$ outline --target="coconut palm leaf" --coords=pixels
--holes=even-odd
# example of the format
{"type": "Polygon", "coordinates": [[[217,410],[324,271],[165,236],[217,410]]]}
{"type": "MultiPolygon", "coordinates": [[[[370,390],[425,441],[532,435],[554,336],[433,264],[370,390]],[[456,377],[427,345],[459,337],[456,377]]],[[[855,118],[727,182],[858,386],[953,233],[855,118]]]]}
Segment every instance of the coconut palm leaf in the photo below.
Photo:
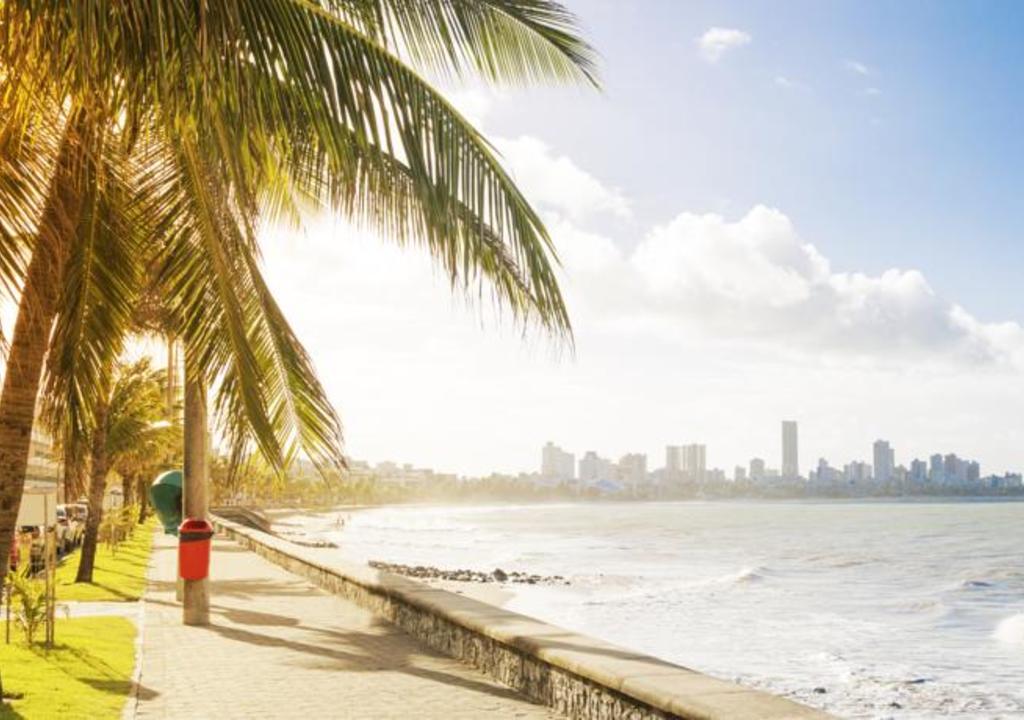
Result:
{"type": "Polygon", "coordinates": [[[415,64],[435,72],[462,76],[474,71],[490,81],[518,83],[542,82],[551,80],[575,82],[581,80],[597,85],[596,52],[576,33],[577,19],[560,4],[546,0],[334,0],[324,4],[394,52],[409,56],[415,64]]]}

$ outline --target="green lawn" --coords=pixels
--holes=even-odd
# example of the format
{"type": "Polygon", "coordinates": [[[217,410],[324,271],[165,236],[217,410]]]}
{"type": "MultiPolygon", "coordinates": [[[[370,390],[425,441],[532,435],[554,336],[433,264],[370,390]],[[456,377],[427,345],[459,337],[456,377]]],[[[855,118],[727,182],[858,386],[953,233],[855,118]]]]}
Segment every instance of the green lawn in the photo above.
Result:
{"type": "Polygon", "coordinates": [[[57,601],[134,601],[141,597],[145,584],[145,576],[151,551],[156,521],[152,518],[144,525],[137,527],[132,538],[119,546],[114,554],[102,543],[97,550],[92,584],[74,583],[79,563],[80,550],[75,551],[64,558],[57,570],[57,601]]]}
{"type": "Polygon", "coordinates": [[[28,648],[18,628],[12,627],[12,643],[7,645],[0,634],[0,671],[5,692],[23,694],[22,698],[0,706],[0,720],[63,720],[119,718],[130,691],[135,649],[134,642],[136,631],[132,622],[123,617],[88,617],[58,620],[55,629],[56,646],[47,652],[39,645],[28,648]]]}

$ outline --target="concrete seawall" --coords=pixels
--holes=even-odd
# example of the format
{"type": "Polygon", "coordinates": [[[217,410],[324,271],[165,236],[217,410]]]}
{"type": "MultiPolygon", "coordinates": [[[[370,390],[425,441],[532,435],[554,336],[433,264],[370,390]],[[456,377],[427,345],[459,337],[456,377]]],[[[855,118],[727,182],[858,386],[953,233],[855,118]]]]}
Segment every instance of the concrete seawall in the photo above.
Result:
{"type": "Polygon", "coordinates": [[[218,530],[266,559],[390,621],[431,648],[468,663],[502,683],[568,717],[587,720],[683,718],[689,720],[824,719],[832,716],[789,700],[715,679],[694,671],[550,625],[531,618],[405,578],[352,563],[333,560],[327,566],[316,550],[295,545],[275,536],[217,517],[213,521],[218,530]]]}

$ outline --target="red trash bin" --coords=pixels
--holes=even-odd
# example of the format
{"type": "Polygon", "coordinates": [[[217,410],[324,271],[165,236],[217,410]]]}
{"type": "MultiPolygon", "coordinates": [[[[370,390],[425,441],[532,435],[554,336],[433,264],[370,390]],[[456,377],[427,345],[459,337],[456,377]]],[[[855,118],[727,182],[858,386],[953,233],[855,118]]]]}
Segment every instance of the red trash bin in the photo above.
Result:
{"type": "Polygon", "coordinates": [[[214,534],[214,530],[211,524],[204,519],[186,518],[179,527],[179,576],[186,580],[201,580],[208,576],[210,560],[211,544],[211,539],[214,534]]]}

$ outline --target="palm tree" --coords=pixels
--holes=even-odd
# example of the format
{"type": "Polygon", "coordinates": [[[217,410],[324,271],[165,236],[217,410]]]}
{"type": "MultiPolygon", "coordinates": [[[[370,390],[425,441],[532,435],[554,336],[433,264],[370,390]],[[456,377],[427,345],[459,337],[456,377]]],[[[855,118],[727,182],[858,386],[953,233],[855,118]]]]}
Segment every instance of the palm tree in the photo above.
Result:
{"type": "Polygon", "coordinates": [[[185,339],[185,364],[214,385],[216,415],[236,448],[253,444],[279,469],[300,449],[322,466],[342,463],[340,427],[305,353],[271,296],[258,268],[258,223],[278,217],[301,218],[309,207],[329,206],[401,243],[425,248],[448,274],[453,287],[474,295],[487,287],[515,318],[567,338],[571,329],[554,273],[555,251],[539,218],[501,167],[487,141],[420,76],[419,70],[459,77],[472,73],[500,82],[594,79],[592,50],[575,35],[573,19],[556,1],[536,0],[178,0],[50,2],[5,0],[0,6],[0,147],[19,162],[0,179],[0,210],[16,210],[0,222],[0,280],[23,287],[0,404],[0,556],[5,556],[20,498],[43,356],[50,351],[48,390],[66,398],[75,432],[86,432],[102,410],[102,367],[127,330],[127,313],[140,273],[125,260],[143,246],[155,260],[177,335],[185,339]],[[28,265],[19,262],[26,235],[33,237],[28,265]]]}
{"type": "Polygon", "coordinates": [[[118,364],[112,370],[105,392],[100,393],[95,421],[88,434],[82,435],[72,429],[69,424],[57,428],[65,442],[80,447],[89,454],[89,513],[76,582],[91,582],[100,525],[102,521],[104,495],[110,470],[130,472],[140,463],[139,453],[145,448],[151,449],[175,440],[172,427],[164,422],[163,372],[151,368],[148,358],[129,364],[118,364]]]}

